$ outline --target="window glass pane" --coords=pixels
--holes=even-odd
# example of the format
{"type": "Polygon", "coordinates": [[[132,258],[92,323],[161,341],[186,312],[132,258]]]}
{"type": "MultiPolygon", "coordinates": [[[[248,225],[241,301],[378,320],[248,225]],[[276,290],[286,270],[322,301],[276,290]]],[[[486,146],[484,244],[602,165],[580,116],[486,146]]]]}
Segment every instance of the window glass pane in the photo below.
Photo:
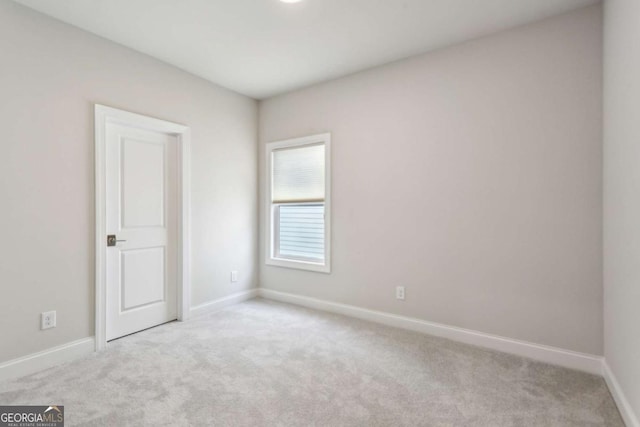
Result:
{"type": "Polygon", "coordinates": [[[278,240],[279,246],[278,250],[279,256],[320,261],[324,259],[324,204],[314,204],[312,205],[279,205],[278,226],[279,239],[278,240]]]}
{"type": "Polygon", "coordinates": [[[325,150],[324,143],[300,147],[282,149],[273,151],[273,202],[281,202],[323,201],[325,196],[325,150]]]}

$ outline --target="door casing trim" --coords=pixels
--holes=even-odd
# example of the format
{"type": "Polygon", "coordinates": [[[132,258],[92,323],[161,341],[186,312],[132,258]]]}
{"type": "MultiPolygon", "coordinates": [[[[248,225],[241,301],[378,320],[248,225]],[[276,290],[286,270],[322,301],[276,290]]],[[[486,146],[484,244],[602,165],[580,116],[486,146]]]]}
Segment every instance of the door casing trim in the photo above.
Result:
{"type": "Polygon", "coordinates": [[[177,289],[177,316],[180,321],[187,320],[190,312],[191,290],[190,263],[190,164],[190,128],[187,126],[118,109],[95,103],[95,218],[95,244],[95,350],[100,351],[106,348],[106,243],[106,124],[119,124],[141,129],[165,132],[176,137],[178,145],[178,179],[177,200],[178,206],[177,289]]]}

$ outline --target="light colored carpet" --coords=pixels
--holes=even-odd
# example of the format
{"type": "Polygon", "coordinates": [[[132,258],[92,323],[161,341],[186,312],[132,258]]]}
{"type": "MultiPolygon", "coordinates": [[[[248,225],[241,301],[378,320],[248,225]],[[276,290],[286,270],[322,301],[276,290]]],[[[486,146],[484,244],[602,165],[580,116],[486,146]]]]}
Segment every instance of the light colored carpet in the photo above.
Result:
{"type": "Polygon", "coordinates": [[[188,322],[163,325],[110,343],[106,352],[0,385],[0,404],[64,404],[67,425],[137,426],[142,425],[298,426],[624,426],[603,380],[598,377],[450,341],[303,308],[257,299],[188,322]]]}

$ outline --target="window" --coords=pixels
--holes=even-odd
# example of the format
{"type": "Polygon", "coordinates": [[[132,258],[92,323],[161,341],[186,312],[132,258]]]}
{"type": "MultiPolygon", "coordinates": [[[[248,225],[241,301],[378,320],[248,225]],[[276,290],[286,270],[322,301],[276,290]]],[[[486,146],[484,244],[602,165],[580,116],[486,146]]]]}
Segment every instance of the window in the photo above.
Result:
{"type": "Polygon", "coordinates": [[[266,264],[322,272],[330,273],[330,182],[329,169],[330,147],[330,133],[308,137],[270,143],[266,146],[267,175],[266,214],[268,223],[266,229],[269,233],[267,237],[266,264]]]}

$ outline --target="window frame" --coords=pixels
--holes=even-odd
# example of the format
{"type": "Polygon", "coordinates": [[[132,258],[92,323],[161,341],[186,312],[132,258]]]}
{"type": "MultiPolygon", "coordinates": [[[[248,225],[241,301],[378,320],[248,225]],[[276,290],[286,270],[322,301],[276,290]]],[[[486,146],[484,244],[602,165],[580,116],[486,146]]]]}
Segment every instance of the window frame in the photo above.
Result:
{"type": "MultiPolygon", "coordinates": [[[[265,261],[266,265],[326,273],[331,273],[331,166],[330,162],[331,156],[331,133],[325,133],[303,137],[272,142],[265,144],[265,202],[265,261]],[[300,147],[317,144],[324,144],[325,150],[325,186],[324,209],[324,262],[316,262],[308,259],[290,258],[278,256],[277,249],[277,210],[282,203],[272,203],[273,183],[273,152],[278,149],[300,147]]],[[[299,204],[309,204],[300,202],[299,204]]]]}

